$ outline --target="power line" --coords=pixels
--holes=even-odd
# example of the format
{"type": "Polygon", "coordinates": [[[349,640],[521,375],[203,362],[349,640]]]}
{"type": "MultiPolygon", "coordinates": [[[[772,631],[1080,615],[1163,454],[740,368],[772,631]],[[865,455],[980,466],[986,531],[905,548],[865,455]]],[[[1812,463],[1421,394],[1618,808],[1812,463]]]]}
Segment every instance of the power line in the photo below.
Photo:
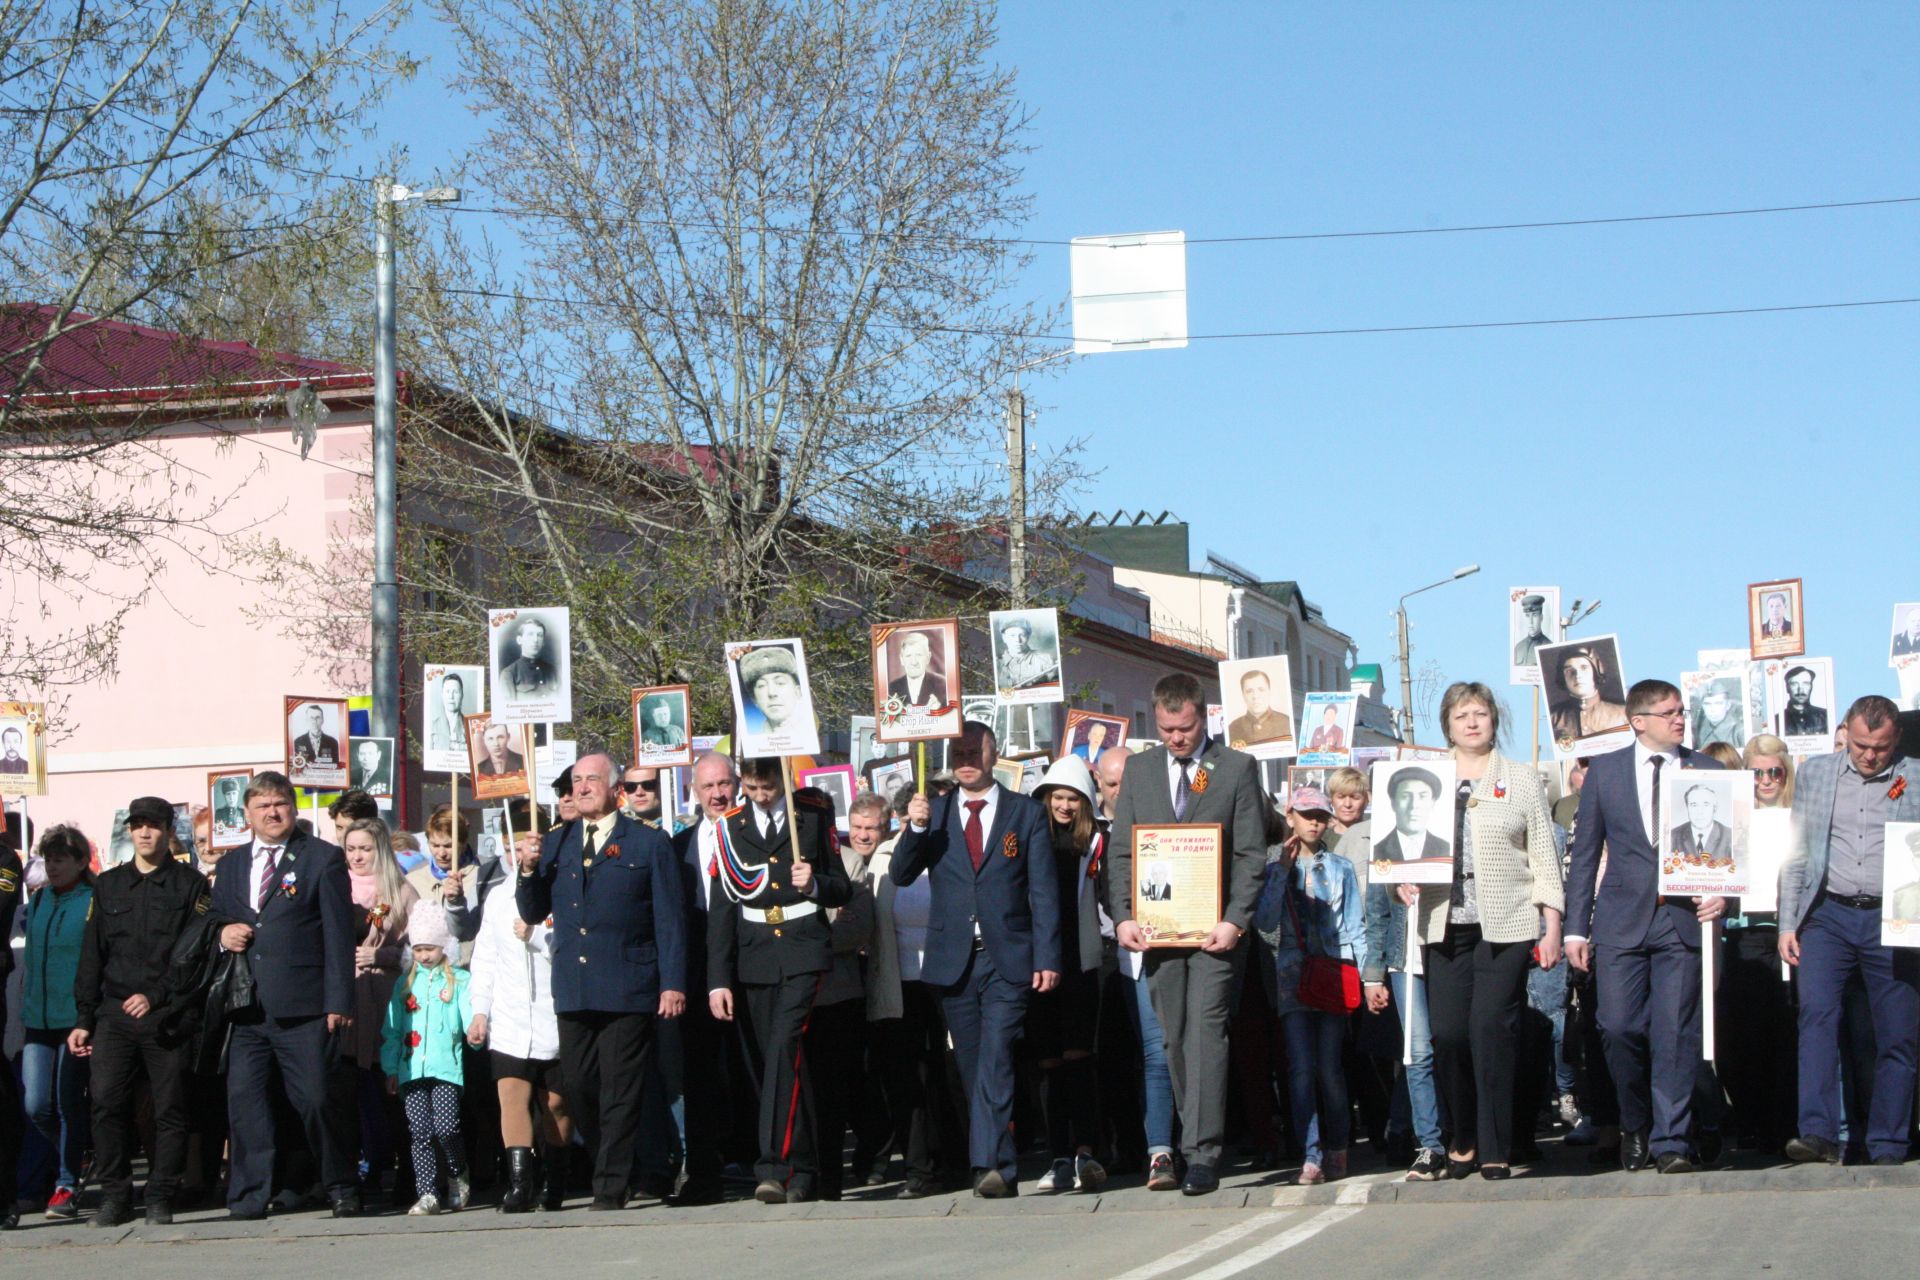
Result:
{"type": "MultiPolygon", "coordinates": [[[[1189,246],[1394,237],[1617,225],[1850,209],[1920,203],[1920,195],[1773,206],[1553,220],[1450,225],[1446,226],[1190,237],[1184,242],[1189,246]]],[[[956,235],[928,232],[894,232],[825,227],[743,226],[662,218],[614,217],[595,220],[625,226],[675,226],[683,229],[773,235],[825,234],[854,239],[928,240],[937,243],[973,243],[1052,247],[1072,246],[1071,239],[956,235]]],[[[440,207],[456,212],[557,220],[563,215],[533,210],[449,203],[440,207]]]]}

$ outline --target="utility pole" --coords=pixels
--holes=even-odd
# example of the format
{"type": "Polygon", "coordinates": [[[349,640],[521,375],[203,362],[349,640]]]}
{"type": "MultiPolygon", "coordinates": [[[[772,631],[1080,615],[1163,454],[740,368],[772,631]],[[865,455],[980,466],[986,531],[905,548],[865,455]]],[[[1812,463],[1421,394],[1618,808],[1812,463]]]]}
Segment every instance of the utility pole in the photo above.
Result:
{"type": "Polygon", "coordinates": [[[371,734],[376,737],[399,738],[399,640],[398,636],[396,431],[397,403],[395,360],[396,330],[394,223],[394,184],[383,176],[375,182],[376,316],[374,370],[373,465],[374,511],[374,567],[371,608],[372,628],[372,681],[371,734]]]}
{"type": "Polygon", "coordinates": [[[1010,605],[1015,608],[1025,607],[1026,599],[1026,513],[1025,416],[1024,395],[1017,384],[1007,392],[1007,444],[1010,493],[1009,498],[1009,539],[1010,605]]]}
{"type": "Polygon", "coordinates": [[[1403,600],[1401,607],[1396,610],[1398,663],[1400,668],[1402,697],[1400,706],[1401,736],[1402,742],[1409,745],[1413,744],[1412,682],[1410,672],[1410,646],[1408,620],[1403,600]]]}

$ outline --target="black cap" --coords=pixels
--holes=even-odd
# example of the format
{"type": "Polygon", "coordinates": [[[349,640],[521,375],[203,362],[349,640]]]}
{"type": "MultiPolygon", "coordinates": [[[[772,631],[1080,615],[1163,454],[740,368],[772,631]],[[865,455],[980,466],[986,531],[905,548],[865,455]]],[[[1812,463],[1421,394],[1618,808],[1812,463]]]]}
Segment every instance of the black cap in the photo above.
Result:
{"type": "Polygon", "coordinates": [[[557,798],[571,796],[573,788],[572,771],[573,766],[569,765],[556,777],[552,788],[557,798]]]}
{"type": "Polygon", "coordinates": [[[172,804],[164,799],[152,796],[143,796],[132,801],[128,809],[128,825],[143,821],[170,830],[174,822],[174,809],[172,804]]]}

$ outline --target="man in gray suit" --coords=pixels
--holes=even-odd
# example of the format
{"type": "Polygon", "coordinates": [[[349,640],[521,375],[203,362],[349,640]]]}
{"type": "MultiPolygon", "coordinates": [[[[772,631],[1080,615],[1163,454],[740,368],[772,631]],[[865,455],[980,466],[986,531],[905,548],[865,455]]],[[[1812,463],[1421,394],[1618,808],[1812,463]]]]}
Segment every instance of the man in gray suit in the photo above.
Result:
{"type": "Polygon", "coordinates": [[[1226,1119],[1229,1021],[1237,974],[1246,951],[1238,945],[1250,924],[1266,862],[1264,818],[1255,760],[1206,735],[1205,692],[1194,677],[1177,672],[1161,678],[1153,689],[1155,723],[1162,745],[1127,759],[1110,833],[1108,906],[1121,947],[1146,953],[1146,976],[1153,1007],[1162,1027],[1188,1168],[1182,1191],[1193,1196],[1216,1190],[1226,1119]],[[1223,917],[1198,945],[1148,949],[1149,937],[1134,918],[1132,886],[1134,826],[1217,823],[1222,829],[1223,917]]]}

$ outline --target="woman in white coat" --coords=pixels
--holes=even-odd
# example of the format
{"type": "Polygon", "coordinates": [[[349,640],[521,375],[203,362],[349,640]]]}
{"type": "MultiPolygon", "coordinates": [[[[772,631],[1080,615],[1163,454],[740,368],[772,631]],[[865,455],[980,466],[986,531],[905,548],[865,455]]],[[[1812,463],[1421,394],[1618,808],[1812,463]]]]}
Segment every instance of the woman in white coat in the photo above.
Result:
{"type": "MultiPolygon", "coordinates": [[[[551,992],[551,922],[528,926],[514,905],[515,879],[505,876],[491,887],[472,955],[470,997],[473,1015],[467,1038],[476,1048],[487,1043],[500,1105],[502,1140],[508,1156],[509,1187],[498,1208],[503,1212],[529,1212],[537,1206],[558,1210],[564,1197],[572,1127],[561,1085],[557,1023],[551,992]],[[543,1162],[534,1152],[536,1112],[544,1130],[546,1158],[543,1162]],[[544,1190],[540,1184],[543,1164],[546,1172],[544,1190]]],[[[521,835],[518,843],[538,848],[538,836],[521,835]]]]}

